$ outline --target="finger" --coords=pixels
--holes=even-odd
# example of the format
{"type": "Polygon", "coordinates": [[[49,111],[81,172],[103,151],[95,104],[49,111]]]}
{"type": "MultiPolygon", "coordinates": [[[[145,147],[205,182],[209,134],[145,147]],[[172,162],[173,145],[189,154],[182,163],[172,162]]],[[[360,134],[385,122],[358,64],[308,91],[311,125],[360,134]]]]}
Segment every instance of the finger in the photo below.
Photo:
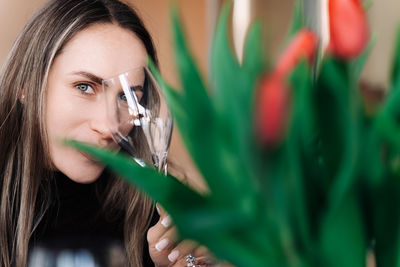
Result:
{"type": "Polygon", "coordinates": [[[171,250],[176,247],[176,244],[178,240],[178,234],[177,236],[176,228],[171,228],[163,235],[160,238],[154,245],[155,249],[156,249],[159,251],[167,250],[171,250]]]}
{"type": "Polygon", "coordinates": [[[206,247],[202,245],[201,245],[197,247],[196,248],[192,253],[195,257],[199,257],[207,255],[212,255],[212,254],[207,247],[206,247]]]}
{"type": "Polygon", "coordinates": [[[192,254],[196,259],[196,264],[203,266],[215,266],[219,263],[218,261],[212,252],[206,247],[201,245],[202,246],[198,246],[193,250],[192,254]]]}
{"type": "Polygon", "coordinates": [[[190,259],[187,259],[188,256],[194,254],[187,254],[187,255],[179,257],[175,262],[171,263],[170,267],[194,266],[209,267],[234,267],[231,265],[225,265],[218,261],[213,258],[204,255],[200,257],[194,257],[194,262],[190,262],[190,259]],[[195,264],[193,265],[188,265],[190,264],[195,264]]]}
{"type": "Polygon", "coordinates": [[[171,251],[168,255],[168,259],[171,263],[175,263],[176,262],[181,260],[179,259],[184,259],[186,263],[185,256],[186,256],[190,254],[198,245],[199,244],[194,241],[190,240],[185,240],[181,242],[176,246],[171,251]]]}
{"type": "Polygon", "coordinates": [[[178,259],[173,263],[171,263],[170,267],[179,267],[188,266],[185,257],[182,257],[178,259]]]}
{"type": "Polygon", "coordinates": [[[163,208],[159,203],[156,203],[156,209],[158,213],[160,216],[160,220],[162,225],[167,228],[171,225],[172,221],[170,216],[169,215],[163,208]]]}
{"type": "Polygon", "coordinates": [[[158,203],[156,203],[156,209],[159,215],[163,217],[166,213],[165,209],[158,203]]]}
{"type": "Polygon", "coordinates": [[[153,242],[149,242],[149,252],[152,259],[156,266],[168,266],[172,263],[168,260],[168,256],[175,247],[176,240],[177,240],[175,227],[172,227],[166,231],[161,237],[160,235],[160,239],[153,242]]]}
{"type": "Polygon", "coordinates": [[[163,217],[160,217],[160,224],[165,228],[167,228],[171,226],[172,225],[172,221],[170,215],[167,215],[163,217]]]}
{"type": "Polygon", "coordinates": [[[147,235],[148,244],[158,242],[158,240],[160,240],[163,235],[172,228],[174,228],[170,217],[171,216],[167,215],[165,216],[160,218],[158,222],[148,230],[147,235]]]}
{"type": "Polygon", "coordinates": [[[163,226],[156,226],[158,227],[153,227],[149,230],[148,235],[148,239],[149,249],[154,248],[159,251],[170,248],[175,246],[175,242],[176,243],[178,238],[175,226],[167,229],[163,228],[163,226]]]}
{"type": "Polygon", "coordinates": [[[223,264],[214,258],[209,256],[208,257],[204,256],[196,258],[196,265],[211,267],[212,266],[216,266],[221,267],[221,264],[223,264]]]}

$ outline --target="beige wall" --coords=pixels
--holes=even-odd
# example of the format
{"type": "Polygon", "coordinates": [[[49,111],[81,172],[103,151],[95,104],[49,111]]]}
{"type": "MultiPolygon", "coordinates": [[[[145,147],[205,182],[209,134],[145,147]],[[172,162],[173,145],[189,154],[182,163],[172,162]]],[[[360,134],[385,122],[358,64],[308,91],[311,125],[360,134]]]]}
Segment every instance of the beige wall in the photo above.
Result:
{"type": "Polygon", "coordinates": [[[267,54],[275,59],[284,48],[283,43],[288,32],[291,24],[292,11],[295,1],[296,0],[285,0],[279,1],[267,0],[261,0],[257,1],[254,1],[254,15],[256,19],[262,19],[263,29],[264,43],[268,49],[267,54]]]}
{"type": "Polygon", "coordinates": [[[20,0],[0,0],[0,34],[1,38],[0,47],[0,64],[2,64],[7,55],[9,50],[11,47],[13,42],[24,25],[35,11],[38,10],[41,5],[47,1],[45,0],[32,0],[28,1],[20,0]]]}
{"type": "MultiPolygon", "coordinates": [[[[171,35],[171,28],[169,12],[172,1],[160,0],[130,0],[129,3],[132,3],[137,9],[153,37],[156,45],[160,60],[162,72],[166,79],[176,84],[176,73],[172,63],[174,60],[172,50],[173,52],[173,45],[171,35]]],[[[206,23],[205,19],[206,13],[206,8],[205,1],[191,0],[186,0],[184,1],[180,1],[179,7],[180,13],[185,25],[185,29],[191,29],[186,31],[189,38],[189,43],[191,48],[194,53],[200,67],[203,72],[205,71],[207,63],[207,58],[202,56],[207,52],[207,44],[208,46],[206,23]]]]}
{"type": "Polygon", "coordinates": [[[400,1],[396,0],[387,0],[383,1],[375,1],[368,12],[369,20],[370,18],[371,33],[376,34],[377,40],[376,45],[368,61],[365,69],[363,73],[363,79],[378,87],[383,86],[386,88],[389,84],[389,77],[392,61],[392,56],[393,54],[395,37],[397,28],[400,22],[400,1]]]}

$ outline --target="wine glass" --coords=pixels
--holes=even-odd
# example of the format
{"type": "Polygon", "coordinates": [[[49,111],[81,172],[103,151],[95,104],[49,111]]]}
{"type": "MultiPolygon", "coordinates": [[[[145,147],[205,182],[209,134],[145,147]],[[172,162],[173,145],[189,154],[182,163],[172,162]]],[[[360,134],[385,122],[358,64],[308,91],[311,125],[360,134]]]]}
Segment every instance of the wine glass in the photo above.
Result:
{"type": "Polygon", "coordinates": [[[108,124],[114,139],[119,145],[133,157],[136,162],[143,166],[150,161],[159,172],[167,173],[167,159],[171,138],[173,126],[173,120],[165,100],[161,92],[161,88],[147,67],[139,67],[103,81],[103,87],[106,97],[108,124]]]}

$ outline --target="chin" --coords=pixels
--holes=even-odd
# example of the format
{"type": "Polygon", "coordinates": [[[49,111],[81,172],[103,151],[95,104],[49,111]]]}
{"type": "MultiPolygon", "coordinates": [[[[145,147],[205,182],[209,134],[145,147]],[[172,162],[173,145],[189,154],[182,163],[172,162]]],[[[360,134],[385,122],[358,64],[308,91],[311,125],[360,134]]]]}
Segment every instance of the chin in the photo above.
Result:
{"type": "Polygon", "coordinates": [[[100,176],[104,170],[105,166],[96,161],[92,158],[86,155],[71,148],[65,148],[61,149],[56,149],[52,150],[51,156],[54,169],[59,171],[65,175],[73,181],[77,183],[87,184],[95,182],[100,176]]]}
{"type": "Polygon", "coordinates": [[[104,169],[104,166],[88,166],[84,167],[76,167],[64,170],[60,169],[61,172],[73,181],[77,183],[87,184],[95,182],[100,176],[104,169]]]}

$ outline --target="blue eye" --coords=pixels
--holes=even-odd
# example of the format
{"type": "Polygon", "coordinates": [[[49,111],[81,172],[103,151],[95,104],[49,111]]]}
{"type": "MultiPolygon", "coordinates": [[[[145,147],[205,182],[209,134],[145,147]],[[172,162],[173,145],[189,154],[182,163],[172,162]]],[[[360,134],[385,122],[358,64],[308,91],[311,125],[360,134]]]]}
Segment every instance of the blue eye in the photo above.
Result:
{"type": "MultiPolygon", "coordinates": [[[[131,94],[135,94],[137,98],[138,101],[140,101],[143,95],[143,91],[144,90],[140,89],[131,88],[131,94]]],[[[118,96],[119,99],[126,102],[127,100],[127,95],[126,97],[125,93],[121,92],[118,96]]]]}
{"type": "Polygon", "coordinates": [[[93,94],[94,92],[93,87],[86,83],[80,83],[75,86],[81,93],[88,94],[93,94]]]}
{"type": "Polygon", "coordinates": [[[122,92],[119,96],[119,99],[123,101],[127,101],[126,95],[123,93],[122,92]]]}

